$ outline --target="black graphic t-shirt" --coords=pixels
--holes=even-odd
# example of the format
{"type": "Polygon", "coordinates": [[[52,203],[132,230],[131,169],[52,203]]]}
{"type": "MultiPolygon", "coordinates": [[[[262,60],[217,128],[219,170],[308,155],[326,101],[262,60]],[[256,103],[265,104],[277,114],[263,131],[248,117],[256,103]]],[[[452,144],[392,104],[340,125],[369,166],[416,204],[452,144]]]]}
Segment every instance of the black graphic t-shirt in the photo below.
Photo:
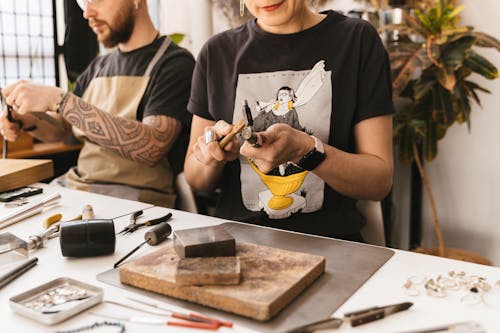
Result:
{"type": "MultiPolygon", "coordinates": [[[[246,99],[251,110],[256,130],[262,131],[275,123],[283,123],[313,135],[322,141],[344,151],[355,153],[353,128],[358,122],[369,118],[393,113],[390,71],[388,57],[376,31],[369,23],[361,20],[349,18],[329,10],[325,19],[311,28],[294,34],[278,35],[265,32],[252,20],[240,27],[219,34],[210,39],[201,51],[195,68],[188,110],[195,115],[216,121],[222,119],[231,124],[242,118],[241,106],[246,99]]],[[[216,215],[220,217],[295,231],[332,237],[338,237],[358,233],[365,222],[356,209],[356,201],[338,193],[313,173],[302,170],[291,163],[280,165],[270,173],[264,174],[242,156],[239,160],[228,163],[221,181],[221,198],[216,209],[216,215]]]]}
{"type": "MultiPolygon", "coordinates": [[[[154,115],[164,115],[178,119],[182,125],[182,132],[168,154],[168,158],[175,173],[182,171],[185,154],[189,140],[189,136],[192,116],[186,109],[189,97],[192,74],[195,64],[193,56],[185,49],[172,42],[153,68],[149,82],[137,110],[137,120],[141,122],[144,117],[154,115]]],[[[122,52],[118,49],[101,57],[96,58],[77,79],[73,93],[81,97],[94,77],[135,76],[143,76],[148,65],[163,42],[164,36],[143,47],[129,52],[122,52]]]]}

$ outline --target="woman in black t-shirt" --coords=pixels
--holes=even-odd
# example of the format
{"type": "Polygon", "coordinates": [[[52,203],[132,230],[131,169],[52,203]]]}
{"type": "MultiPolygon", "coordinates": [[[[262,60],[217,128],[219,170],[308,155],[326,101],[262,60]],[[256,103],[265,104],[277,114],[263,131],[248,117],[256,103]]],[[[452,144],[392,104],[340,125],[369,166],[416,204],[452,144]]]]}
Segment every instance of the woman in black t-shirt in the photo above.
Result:
{"type": "Polygon", "coordinates": [[[392,116],[393,110],[389,62],[384,48],[376,31],[365,21],[349,18],[332,11],[316,14],[304,0],[286,0],[275,2],[245,0],[246,8],[256,17],[242,26],[219,34],[209,40],[200,53],[193,77],[191,95],[188,109],[193,115],[191,137],[185,165],[186,178],[194,189],[206,191],[219,187],[222,195],[215,212],[219,217],[324,236],[360,240],[359,232],[365,222],[356,209],[356,201],[360,199],[382,200],[391,188],[393,172],[392,147],[392,116]],[[222,149],[217,141],[231,132],[234,123],[244,117],[241,110],[246,100],[258,127],[257,146],[236,137],[222,149]],[[298,126],[291,126],[287,114],[293,111],[298,126]],[[286,91],[289,97],[284,104],[286,91]],[[283,94],[283,104],[278,100],[283,94]]]}

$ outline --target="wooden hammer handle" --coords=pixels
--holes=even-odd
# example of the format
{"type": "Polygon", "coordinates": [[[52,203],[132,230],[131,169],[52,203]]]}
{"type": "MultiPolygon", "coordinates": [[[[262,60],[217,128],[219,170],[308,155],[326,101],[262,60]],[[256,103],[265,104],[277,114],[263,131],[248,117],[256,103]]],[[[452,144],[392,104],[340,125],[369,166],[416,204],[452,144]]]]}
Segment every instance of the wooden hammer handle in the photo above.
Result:
{"type": "Polygon", "coordinates": [[[219,146],[222,148],[224,148],[235,136],[236,135],[242,131],[245,126],[245,123],[243,119],[241,119],[236,123],[234,124],[231,132],[219,141],[219,146]]]}

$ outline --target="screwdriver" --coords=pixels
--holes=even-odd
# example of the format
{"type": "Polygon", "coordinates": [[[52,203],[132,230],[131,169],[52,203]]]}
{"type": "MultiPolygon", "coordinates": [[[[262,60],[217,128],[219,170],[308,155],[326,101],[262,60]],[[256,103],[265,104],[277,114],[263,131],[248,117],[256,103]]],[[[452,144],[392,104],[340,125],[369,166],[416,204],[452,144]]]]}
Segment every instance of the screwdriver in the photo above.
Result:
{"type": "Polygon", "coordinates": [[[147,231],[144,236],[145,241],[140,244],[119,260],[114,264],[114,268],[116,268],[125,260],[139,249],[145,244],[147,243],[150,245],[157,245],[164,241],[171,234],[172,230],[171,225],[167,222],[163,222],[147,231]]]}

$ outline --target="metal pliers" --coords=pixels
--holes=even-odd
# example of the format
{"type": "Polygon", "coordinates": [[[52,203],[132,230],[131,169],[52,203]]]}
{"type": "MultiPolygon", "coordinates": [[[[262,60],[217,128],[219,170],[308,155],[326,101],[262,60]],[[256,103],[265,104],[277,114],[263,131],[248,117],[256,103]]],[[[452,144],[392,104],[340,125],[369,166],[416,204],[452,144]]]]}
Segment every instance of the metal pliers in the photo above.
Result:
{"type": "MultiPolygon", "coordinates": [[[[169,213],[165,215],[158,218],[146,221],[142,223],[135,223],[135,221],[127,226],[121,231],[117,234],[122,234],[122,235],[135,232],[136,230],[142,227],[149,226],[153,226],[169,220],[171,218],[172,214],[173,213],[169,213]]],[[[136,216],[138,216],[142,214],[142,210],[140,214],[136,216]]]]}
{"type": "Polygon", "coordinates": [[[117,235],[122,234],[124,234],[135,231],[136,229],[132,230],[134,231],[129,231],[131,230],[136,226],[136,222],[139,216],[140,216],[144,213],[142,212],[144,211],[140,210],[135,212],[130,216],[130,223],[123,229],[119,232],[118,231],[117,235]]]}

